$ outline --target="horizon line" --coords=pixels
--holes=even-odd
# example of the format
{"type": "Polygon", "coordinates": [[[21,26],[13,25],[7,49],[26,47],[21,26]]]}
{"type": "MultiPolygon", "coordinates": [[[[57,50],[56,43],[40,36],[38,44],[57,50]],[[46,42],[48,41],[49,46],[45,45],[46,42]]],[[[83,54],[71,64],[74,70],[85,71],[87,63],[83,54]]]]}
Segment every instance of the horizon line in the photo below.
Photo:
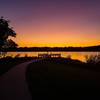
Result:
{"type": "Polygon", "coordinates": [[[95,45],[91,46],[60,46],[62,47],[54,46],[37,46],[25,47],[27,46],[23,47],[16,47],[19,48],[36,48],[34,47],[39,48],[46,48],[44,47],[51,48],[57,48],[55,47],[59,48],[63,48],[74,47],[72,48],[77,47],[91,47],[100,46],[100,45],[95,45]]]}

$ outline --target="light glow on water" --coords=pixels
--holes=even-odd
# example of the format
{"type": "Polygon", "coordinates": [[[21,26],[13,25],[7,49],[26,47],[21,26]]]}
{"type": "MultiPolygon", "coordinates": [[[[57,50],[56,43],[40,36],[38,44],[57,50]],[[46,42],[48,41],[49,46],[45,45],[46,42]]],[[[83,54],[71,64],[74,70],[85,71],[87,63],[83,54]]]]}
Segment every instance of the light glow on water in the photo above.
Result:
{"type": "MultiPolygon", "coordinates": [[[[76,59],[81,61],[85,61],[85,59],[86,61],[85,56],[97,55],[100,54],[100,52],[49,52],[48,53],[57,54],[61,54],[62,57],[66,58],[70,56],[72,59],[76,59]]],[[[7,55],[8,56],[16,57],[14,56],[19,55],[21,57],[23,57],[27,55],[27,56],[32,57],[37,57],[39,53],[44,54],[42,53],[47,53],[47,52],[8,52],[7,55]]]]}

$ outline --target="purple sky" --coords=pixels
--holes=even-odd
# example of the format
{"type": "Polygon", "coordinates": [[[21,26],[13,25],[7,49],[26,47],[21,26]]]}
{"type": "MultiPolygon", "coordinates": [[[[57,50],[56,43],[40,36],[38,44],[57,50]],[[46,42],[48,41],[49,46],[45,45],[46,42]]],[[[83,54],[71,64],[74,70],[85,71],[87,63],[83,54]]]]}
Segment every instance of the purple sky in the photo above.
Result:
{"type": "Polygon", "coordinates": [[[79,46],[96,45],[100,44],[100,0],[0,0],[0,16],[4,16],[6,18],[11,20],[11,24],[14,28],[14,29],[17,33],[17,38],[15,39],[19,46],[79,46]]]}

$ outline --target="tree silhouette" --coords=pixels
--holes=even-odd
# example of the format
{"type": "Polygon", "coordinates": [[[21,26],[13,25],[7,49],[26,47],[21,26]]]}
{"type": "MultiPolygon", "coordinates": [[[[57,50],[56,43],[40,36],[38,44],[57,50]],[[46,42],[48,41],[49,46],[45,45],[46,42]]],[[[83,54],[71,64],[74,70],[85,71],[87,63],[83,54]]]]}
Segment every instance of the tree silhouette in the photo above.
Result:
{"type": "Polygon", "coordinates": [[[3,47],[4,48],[16,48],[18,46],[13,40],[9,39],[8,39],[3,47]]]}
{"type": "Polygon", "coordinates": [[[0,20],[0,48],[7,47],[11,47],[11,46],[14,47],[19,46],[12,40],[8,38],[10,37],[16,37],[16,34],[12,27],[9,26],[9,22],[11,21],[4,19],[4,17],[1,17],[0,20]],[[8,45],[9,45],[9,46],[8,46],[8,45]]]}

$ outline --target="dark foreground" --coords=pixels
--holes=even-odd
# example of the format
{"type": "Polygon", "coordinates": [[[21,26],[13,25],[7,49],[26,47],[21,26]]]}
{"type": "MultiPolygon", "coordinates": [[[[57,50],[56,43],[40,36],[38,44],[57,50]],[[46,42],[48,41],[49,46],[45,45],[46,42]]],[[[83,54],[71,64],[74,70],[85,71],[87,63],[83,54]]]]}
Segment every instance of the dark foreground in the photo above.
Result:
{"type": "Polygon", "coordinates": [[[6,58],[1,58],[0,61],[0,76],[4,74],[9,70],[14,67],[14,66],[24,62],[26,62],[37,58],[33,57],[19,57],[15,58],[9,57],[4,57],[6,58]]]}
{"type": "Polygon", "coordinates": [[[60,98],[61,100],[66,99],[70,100],[71,99],[78,99],[82,100],[84,97],[84,99],[89,98],[89,99],[92,98],[96,99],[97,98],[100,96],[99,92],[100,88],[100,67],[99,69],[100,63],[93,64],[87,63],[88,64],[78,61],[79,60],[75,60],[60,58],[49,58],[51,59],[46,59],[35,62],[29,65],[26,72],[26,79],[31,93],[33,98],[33,100],[39,99],[39,98],[48,100],[55,99],[55,100],[60,98]]]}

